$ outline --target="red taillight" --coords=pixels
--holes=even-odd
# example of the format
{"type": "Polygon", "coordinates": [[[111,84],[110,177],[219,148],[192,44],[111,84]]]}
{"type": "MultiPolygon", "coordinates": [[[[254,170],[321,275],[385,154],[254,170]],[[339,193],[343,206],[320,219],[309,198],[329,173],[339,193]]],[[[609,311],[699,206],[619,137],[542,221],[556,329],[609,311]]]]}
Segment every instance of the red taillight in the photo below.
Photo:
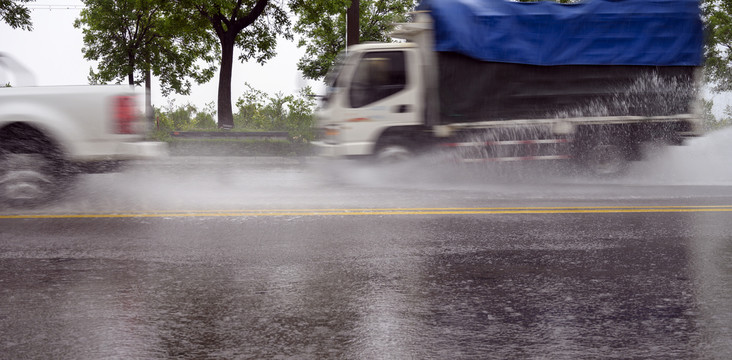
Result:
{"type": "Polygon", "coordinates": [[[119,96],[115,98],[115,118],[117,126],[117,133],[122,134],[135,134],[134,125],[136,121],[136,111],[135,100],[133,96],[119,96]]]}

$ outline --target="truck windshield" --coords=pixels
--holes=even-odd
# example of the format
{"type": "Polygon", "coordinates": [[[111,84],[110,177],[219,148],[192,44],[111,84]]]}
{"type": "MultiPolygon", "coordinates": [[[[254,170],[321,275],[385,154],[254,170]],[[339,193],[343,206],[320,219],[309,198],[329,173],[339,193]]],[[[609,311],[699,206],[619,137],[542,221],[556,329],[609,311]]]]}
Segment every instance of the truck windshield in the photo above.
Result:
{"type": "Polygon", "coordinates": [[[331,97],[336,91],[338,87],[338,83],[340,76],[341,71],[342,71],[347,57],[347,53],[345,51],[341,51],[337,57],[333,67],[327,74],[325,78],[326,88],[326,95],[322,98],[323,106],[327,106],[329,101],[331,97]]]}
{"type": "Polygon", "coordinates": [[[343,51],[337,55],[333,68],[327,74],[325,78],[325,83],[329,89],[337,87],[337,82],[341,71],[345,62],[346,57],[346,53],[343,51]]]}
{"type": "Polygon", "coordinates": [[[405,55],[403,51],[378,51],[367,53],[362,57],[357,66],[350,84],[349,97],[350,104],[352,108],[358,108],[368,105],[402,91],[406,86],[406,78],[405,55]]]}

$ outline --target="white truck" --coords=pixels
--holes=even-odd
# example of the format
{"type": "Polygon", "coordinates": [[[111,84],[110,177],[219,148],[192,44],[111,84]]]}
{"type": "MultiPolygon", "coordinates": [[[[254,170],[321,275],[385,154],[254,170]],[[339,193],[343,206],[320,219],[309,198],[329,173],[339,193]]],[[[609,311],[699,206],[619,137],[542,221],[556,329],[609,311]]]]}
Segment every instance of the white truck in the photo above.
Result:
{"type": "Polygon", "coordinates": [[[332,157],[375,157],[379,159],[399,159],[436,148],[451,150],[464,162],[573,159],[597,174],[619,173],[630,160],[640,159],[644,142],[682,143],[685,138],[700,135],[700,120],[697,93],[702,55],[703,35],[698,0],[589,0],[571,5],[546,1],[523,3],[504,0],[423,0],[411,23],[399,24],[392,36],[408,40],[400,43],[368,43],[349,47],[326,78],[327,93],[317,114],[320,139],[314,143],[320,155],[332,157]]]}
{"type": "Polygon", "coordinates": [[[137,96],[129,86],[32,86],[34,82],[32,74],[10,56],[0,53],[0,73],[13,82],[0,84],[0,204],[20,206],[38,204],[56,197],[64,191],[77,174],[115,171],[126,160],[153,158],[167,155],[167,149],[165,143],[144,141],[146,126],[137,102],[137,96]]]}

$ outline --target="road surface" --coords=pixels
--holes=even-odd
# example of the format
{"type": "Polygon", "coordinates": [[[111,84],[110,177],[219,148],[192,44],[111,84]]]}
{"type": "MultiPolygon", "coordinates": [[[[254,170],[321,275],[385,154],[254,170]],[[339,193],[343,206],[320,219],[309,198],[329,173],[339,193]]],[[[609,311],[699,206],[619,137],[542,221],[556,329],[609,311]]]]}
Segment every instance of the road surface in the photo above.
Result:
{"type": "Polygon", "coordinates": [[[679,176],[680,172],[669,168],[662,177],[647,163],[626,178],[599,180],[569,175],[562,170],[468,169],[437,165],[429,160],[390,169],[327,163],[308,159],[247,158],[173,158],[160,163],[139,163],[123,173],[87,176],[64,200],[39,209],[0,209],[0,352],[3,358],[97,359],[102,358],[246,358],[305,359],[505,358],[560,359],[595,358],[724,359],[732,352],[732,185],[725,170],[709,170],[699,178],[679,176]]]}

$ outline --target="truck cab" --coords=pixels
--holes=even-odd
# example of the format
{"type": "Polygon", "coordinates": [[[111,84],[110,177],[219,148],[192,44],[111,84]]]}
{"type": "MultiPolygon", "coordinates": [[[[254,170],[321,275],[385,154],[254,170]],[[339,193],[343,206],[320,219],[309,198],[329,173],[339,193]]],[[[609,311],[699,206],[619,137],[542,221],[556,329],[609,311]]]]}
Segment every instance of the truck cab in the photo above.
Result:
{"type": "Polygon", "coordinates": [[[423,103],[424,95],[423,76],[419,70],[422,66],[417,46],[412,43],[396,43],[394,44],[365,44],[352,46],[340,57],[337,65],[327,78],[327,94],[317,115],[321,139],[315,143],[321,155],[350,157],[377,154],[389,145],[389,137],[398,135],[393,133],[405,129],[412,130],[423,123],[423,103]]]}

